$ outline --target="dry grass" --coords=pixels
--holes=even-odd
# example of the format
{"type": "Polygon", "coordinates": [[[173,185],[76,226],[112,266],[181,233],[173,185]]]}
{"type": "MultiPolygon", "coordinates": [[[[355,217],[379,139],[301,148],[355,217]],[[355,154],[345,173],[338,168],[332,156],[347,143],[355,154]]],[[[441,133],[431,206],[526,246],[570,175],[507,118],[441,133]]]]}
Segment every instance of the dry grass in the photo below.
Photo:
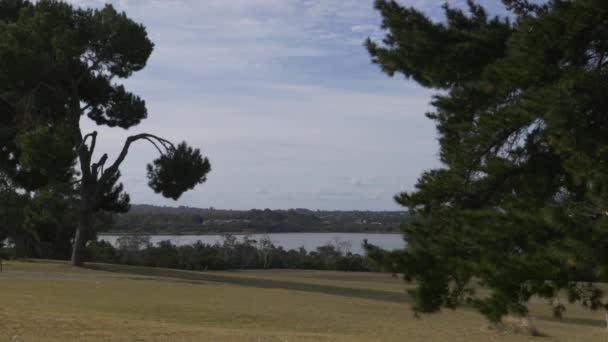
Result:
{"type": "Polygon", "coordinates": [[[394,292],[403,293],[405,285],[405,283],[396,279],[388,274],[378,273],[356,272],[335,272],[317,271],[295,270],[246,270],[242,271],[220,272],[209,272],[209,273],[248,279],[253,278],[280,281],[295,281],[299,283],[319,285],[325,285],[349,288],[367,289],[394,292]]]}
{"type": "Polygon", "coordinates": [[[392,294],[402,294],[403,284],[389,275],[330,272],[264,271],[201,273],[95,265],[110,272],[87,269],[74,269],[62,263],[14,263],[5,264],[5,272],[0,274],[0,341],[9,341],[16,335],[22,341],[304,341],[608,341],[608,333],[601,327],[602,315],[568,307],[567,320],[558,322],[547,319],[548,308],[542,302],[535,306],[534,313],[539,316],[534,325],[548,337],[534,337],[524,334],[489,329],[483,318],[471,311],[447,312],[418,320],[414,319],[406,303],[392,300],[392,294]]]}

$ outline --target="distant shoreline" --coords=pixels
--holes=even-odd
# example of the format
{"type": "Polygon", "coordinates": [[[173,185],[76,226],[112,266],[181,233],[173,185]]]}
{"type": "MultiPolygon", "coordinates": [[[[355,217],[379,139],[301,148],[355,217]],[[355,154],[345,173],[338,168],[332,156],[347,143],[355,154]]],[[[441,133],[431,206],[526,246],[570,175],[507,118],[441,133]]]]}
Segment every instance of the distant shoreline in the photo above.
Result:
{"type": "Polygon", "coordinates": [[[144,235],[153,236],[199,236],[222,235],[242,235],[285,234],[400,234],[400,231],[370,231],[366,232],[360,231],[319,231],[293,232],[247,232],[237,231],[235,232],[201,232],[203,233],[193,232],[169,233],[167,232],[159,233],[131,232],[105,232],[97,234],[99,237],[108,236],[146,236],[144,235]]]}

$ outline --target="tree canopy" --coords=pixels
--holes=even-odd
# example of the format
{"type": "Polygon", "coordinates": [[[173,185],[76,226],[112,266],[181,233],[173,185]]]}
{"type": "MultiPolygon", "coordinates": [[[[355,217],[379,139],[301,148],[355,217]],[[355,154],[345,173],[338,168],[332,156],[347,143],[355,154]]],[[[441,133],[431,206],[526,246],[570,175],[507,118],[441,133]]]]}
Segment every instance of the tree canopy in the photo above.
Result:
{"type": "Polygon", "coordinates": [[[95,155],[97,132],[81,132],[80,119],[86,116],[98,125],[128,129],[137,125],[148,116],[145,100],[126,90],[119,81],[144,68],[154,46],[148,37],[145,27],[107,5],[99,9],[78,8],[62,1],[41,0],[34,3],[23,0],[0,1],[0,134],[0,170],[6,174],[20,187],[27,190],[34,190],[52,183],[74,183],[79,192],[80,206],[80,223],[76,232],[72,262],[76,265],[82,264],[83,235],[91,235],[93,213],[101,210],[122,211],[128,209],[129,198],[122,190],[119,169],[133,143],[142,140],[152,143],[160,153],[160,157],[147,168],[150,184],[155,191],[173,199],[178,199],[182,193],[205,181],[211,165],[199,152],[183,143],[177,146],[166,139],[147,133],[129,136],[113,163],[107,154],[95,155]]]}
{"type": "Polygon", "coordinates": [[[541,4],[520,0],[502,0],[512,15],[504,18],[493,17],[481,6],[469,0],[468,11],[444,5],[445,20],[433,21],[415,8],[404,7],[395,1],[377,0],[375,6],[381,15],[385,35],[381,41],[368,40],[366,44],[373,61],[388,75],[401,74],[423,86],[438,91],[432,101],[434,110],[426,115],[435,122],[439,135],[441,167],[422,173],[413,191],[396,195],[396,201],[409,209],[416,219],[402,226],[407,248],[388,257],[370,245],[369,252],[404,273],[406,280],[417,284],[410,292],[417,312],[428,313],[470,302],[491,321],[498,321],[506,314],[526,315],[528,301],[535,295],[552,299],[563,289],[571,301],[578,301],[594,309],[608,306],[593,283],[608,278],[608,96],[608,3],[590,0],[571,1],[553,0],[541,4]],[[478,287],[489,289],[490,296],[475,295],[478,287]]]}

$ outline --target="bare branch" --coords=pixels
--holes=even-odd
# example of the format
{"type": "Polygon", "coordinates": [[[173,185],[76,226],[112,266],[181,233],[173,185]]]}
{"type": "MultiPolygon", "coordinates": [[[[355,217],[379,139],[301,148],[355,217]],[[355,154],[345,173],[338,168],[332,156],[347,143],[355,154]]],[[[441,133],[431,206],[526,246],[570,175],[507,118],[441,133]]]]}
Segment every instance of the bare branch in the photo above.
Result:
{"type": "Polygon", "coordinates": [[[93,105],[89,104],[85,106],[80,109],[83,114],[86,110],[87,110],[93,107],[91,106],[93,105]]]}
{"type": "Polygon", "coordinates": [[[94,149],[96,141],[97,131],[95,131],[85,135],[82,139],[82,141],[78,148],[79,151],[84,147],[86,146],[86,142],[90,136],[92,138],[92,142],[90,151],[92,152],[94,149]]]}
{"type": "MultiPolygon", "coordinates": [[[[161,155],[163,154],[163,152],[154,141],[155,140],[153,140],[149,138],[144,138],[148,141],[156,148],[161,155]]],[[[163,146],[164,148],[164,145],[163,146]]]]}
{"type": "Polygon", "coordinates": [[[92,166],[92,171],[96,178],[98,171],[101,168],[103,174],[103,167],[108,158],[108,154],[104,154],[96,164],[95,162],[92,166]]]}
{"type": "Polygon", "coordinates": [[[602,51],[597,59],[596,69],[601,69],[605,64],[605,51],[602,51]]]}
{"type": "Polygon", "coordinates": [[[108,159],[108,155],[106,154],[104,154],[100,159],[98,163],[95,165],[102,166],[103,166],[107,160],[108,159]]]}
{"type": "Polygon", "coordinates": [[[91,158],[94,152],[96,144],[97,135],[97,131],[94,131],[92,137],[91,145],[89,149],[89,158],[91,158]]]}
{"type": "Polygon", "coordinates": [[[127,138],[119,155],[112,165],[103,172],[99,182],[100,184],[104,184],[109,178],[117,172],[119,167],[126,157],[128,153],[130,147],[133,142],[140,140],[146,140],[152,143],[157,149],[161,154],[164,154],[157,144],[153,142],[155,141],[164,147],[167,152],[173,150],[175,150],[175,146],[169,141],[163,138],[150,134],[146,133],[134,135],[127,138]]]}

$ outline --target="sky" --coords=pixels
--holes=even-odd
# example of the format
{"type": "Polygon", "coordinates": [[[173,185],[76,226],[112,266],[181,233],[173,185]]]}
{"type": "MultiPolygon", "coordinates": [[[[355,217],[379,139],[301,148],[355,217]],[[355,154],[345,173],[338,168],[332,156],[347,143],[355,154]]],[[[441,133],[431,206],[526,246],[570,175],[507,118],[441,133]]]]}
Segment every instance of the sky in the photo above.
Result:
{"type": "MultiPolygon", "coordinates": [[[[212,170],[206,183],[185,194],[177,201],[163,198],[148,188],[145,167],[159,153],[150,145],[142,141],[133,146],[121,169],[126,190],[131,196],[131,203],[235,209],[268,208],[274,209],[303,208],[327,210],[400,210],[392,197],[399,192],[412,190],[421,172],[439,166],[437,137],[433,123],[423,115],[432,109],[429,104],[433,93],[400,76],[390,78],[373,65],[363,43],[367,37],[381,38],[380,17],[373,8],[373,0],[116,0],[109,2],[146,28],[155,48],[146,68],[124,82],[128,89],[145,99],[149,118],[130,130],[99,128],[87,119],[80,123],[83,133],[99,130],[97,150],[115,157],[127,136],[144,132],[155,134],[176,142],[184,140],[201,150],[211,160],[212,170]]],[[[403,4],[422,9],[433,19],[440,20],[442,0],[402,0],[403,4]]],[[[108,1],[89,0],[70,0],[76,6],[99,7],[108,1]]],[[[479,1],[496,14],[503,7],[498,0],[479,1]]],[[[448,1],[451,6],[464,6],[465,0],[448,1]]]]}

